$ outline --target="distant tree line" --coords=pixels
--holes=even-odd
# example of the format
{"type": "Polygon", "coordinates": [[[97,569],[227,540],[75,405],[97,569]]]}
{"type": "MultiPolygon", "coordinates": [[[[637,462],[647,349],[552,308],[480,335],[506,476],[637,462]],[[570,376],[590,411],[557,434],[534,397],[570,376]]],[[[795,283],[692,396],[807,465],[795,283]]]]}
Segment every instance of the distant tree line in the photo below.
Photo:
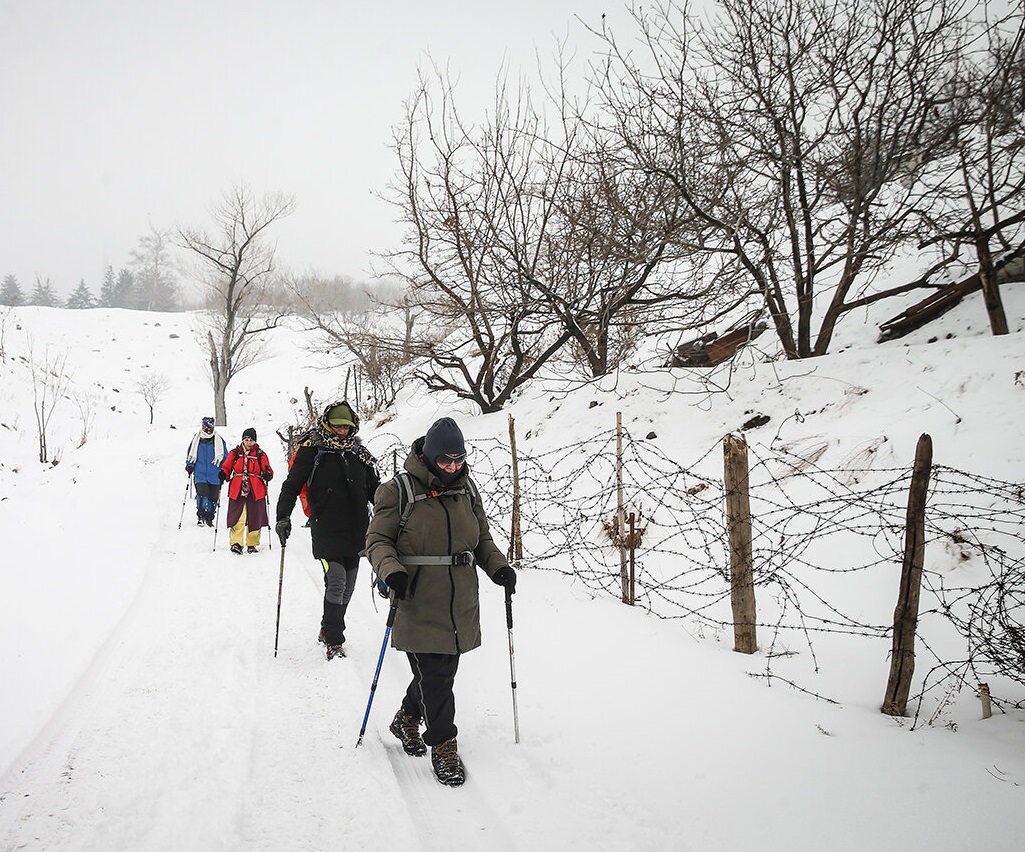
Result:
{"type": "Polygon", "coordinates": [[[183,310],[182,297],[175,264],[170,252],[172,246],[166,233],[153,229],[151,233],[140,238],[137,248],[132,251],[128,265],[115,274],[113,266],[108,266],[98,294],[94,295],[83,278],[65,301],[58,296],[49,277],[37,276],[33,288],[26,294],[16,276],[7,274],[0,285],[0,304],[10,306],[65,307],[71,309],[114,308],[161,312],[183,310]]]}

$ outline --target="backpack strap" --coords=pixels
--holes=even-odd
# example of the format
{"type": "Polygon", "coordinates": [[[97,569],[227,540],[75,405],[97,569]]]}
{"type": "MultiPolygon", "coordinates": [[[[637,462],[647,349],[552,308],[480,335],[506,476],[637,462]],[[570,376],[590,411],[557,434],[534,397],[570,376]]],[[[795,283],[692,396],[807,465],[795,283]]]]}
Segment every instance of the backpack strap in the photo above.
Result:
{"type": "Polygon", "coordinates": [[[395,474],[395,478],[399,486],[399,506],[401,514],[396,535],[396,539],[406,524],[413,509],[418,502],[438,496],[464,494],[468,496],[472,505],[479,500],[479,494],[473,482],[468,477],[465,485],[459,488],[442,492],[426,492],[418,494],[414,490],[411,474],[407,471],[402,471],[395,474]]]}
{"type": "Polygon", "coordinates": [[[401,513],[396,536],[396,540],[403,529],[416,503],[424,499],[428,499],[430,495],[426,493],[417,495],[413,487],[411,475],[406,470],[394,474],[399,487],[399,506],[401,513]]]}
{"type": "Polygon", "coordinates": [[[306,481],[306,485],[307,491],[312,482],[321,458],[324,453],[328,451],[318,447],[316,452],[312,469],[306,481]]]}

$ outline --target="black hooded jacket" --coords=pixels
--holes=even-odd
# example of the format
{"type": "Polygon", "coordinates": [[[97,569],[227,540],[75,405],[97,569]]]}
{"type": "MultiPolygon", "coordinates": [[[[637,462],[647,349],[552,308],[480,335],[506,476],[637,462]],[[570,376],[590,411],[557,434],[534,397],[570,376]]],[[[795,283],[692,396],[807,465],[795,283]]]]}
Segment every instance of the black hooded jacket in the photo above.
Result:
{"type": "MultiPolygon", "coordinates": [[[[302,488],[309,480],[308,493],[313,554],[316,559],[336,560],[359,555],[363,549],[370,518],[369,509],[381,480],[374,467],[355,452],[341,452],[319,444],[315,441],[300,446],[287,476],[281,487],[276,509],[276,519],[289,518],[302,488]]],[[[354,415],[356,427],[351,434],[357,433],[359,421],[354,415]]]]}

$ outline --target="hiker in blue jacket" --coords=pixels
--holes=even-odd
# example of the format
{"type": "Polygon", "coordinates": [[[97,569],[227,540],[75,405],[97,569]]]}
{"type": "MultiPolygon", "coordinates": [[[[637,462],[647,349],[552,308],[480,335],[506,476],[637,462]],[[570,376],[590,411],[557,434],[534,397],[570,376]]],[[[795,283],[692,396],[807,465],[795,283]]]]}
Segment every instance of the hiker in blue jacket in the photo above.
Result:
{"type": "Polygon", "coordinates": [[[227,454],[226,441],[216,433],[214,417],[203,417],[200,429],[193,438],[188,448],[185,466],[186,473],[193,477],[195,487],[197,511],[197,525],[213,527],[216,512],[218,508],[220,487],[219,470],[227,454]]]}
{"type": "Polygon", "coordinates": [[[286,479],[282,484],[277,504],[275,528],[283,548],[291,531],[290,515],[304,487],[309,510],[313,555],[324,568],[325,591],[319,639],[326,647],[327,660],[342,654],[345,630],[345,613],[355,587],[360,557],[369,523],[369,510],[380,482],[375,460],[357,436],[359,418],[348,403],[340,402],[327,406],[319,424],[303,435],[286,479]]]}

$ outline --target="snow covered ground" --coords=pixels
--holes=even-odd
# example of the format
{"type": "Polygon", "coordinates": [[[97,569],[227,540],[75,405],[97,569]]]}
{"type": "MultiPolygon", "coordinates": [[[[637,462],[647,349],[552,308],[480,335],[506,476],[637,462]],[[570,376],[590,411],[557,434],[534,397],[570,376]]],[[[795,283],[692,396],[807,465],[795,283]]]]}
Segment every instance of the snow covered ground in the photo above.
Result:
{"type": "MultiPolygon", "coordinates": [[[[517,692],[521,742],[514,743],[508,640],[501,589],[482,583],[483,648],[464,656],[456,684],[460,749],[469,771],[466,786],[451,790],[434,782],[427,758],[408,758],[386,729],[408,679],[404,657],[387,653],[363,745],[355,747],[383,637],[385,612],[372,593],[366,564],[350,612],[346,658],[327,662],[316,642],[323,582],[300,523],[285,552],[279,654],[273,648],[281,549],[275,541],[255,555],[230,555],[225,530],[198,529],[185,498],[184,454],[202,416],[212,413],[211,394],[187,315],[21,308],[5,315],[0,390],[0,831],[1,850],[213,850],[416,849],[601,850],[1019,850],[1025,836],[1025,711],[1006,707],[984,721],[971,690],[949,702],[931,725],[881,715],[889,642],[867,642],[855,653],[822,645],[820,677],[837,704],[749,676],[764,668],[764,650],[751,657],[731,652],[732,642],[622,604],[559,572],[524,569],[514,601],[517,692]],[[58,465],[39,464],[31,373],[64,351],[73,376],[51,419],[49,445],[58,465]],[[149,372],[169,379],[152,424],[136,383],[149,372]]],[[[361,432],[373,453],[416,438],[438,415],[455,414],[471,442],[506,437],[508,412],[515,415],[523,451],[541,455],[613,428],[615,410],[635,437],[655,432],[658,449],[684,464],[704,458],[705,476],[716,476],[718,442],[756,411],[773,419],[747,436],[754,451],[777,436],[791,446],[824,446],[822,465],[838,466],[867,446],[880,448],[888,467],[910,466],[919,433],[932,434],[937,463],[1020,484],[1025,478],[1022,414],[1025,397],[1025,288],[1016,284],[1004,293],[1014,334],[990,338],[978,294],[935,325],[904,339],[876,346],[874,325],[848,322],[832,355],[812,362],[767,364],[742,355],[727,392],[708,396],[684,372],[632,373],[571,389],[536,386],[499,415],[477,416],[466,406],[408,389],[394,418],[361,432]]],[[[240,375],[229,389],[229,447],[252,425],[281,477],[287,464],[273,431],[288,422],[306,384],[323,400],[334,396],[345,375],[305,355],[299,335],[281,330],[271,341],[272,357],[240,375]]],[[[844,602],[851,607],[892,614],[899,564],[884,599],[844,602]]]]}

